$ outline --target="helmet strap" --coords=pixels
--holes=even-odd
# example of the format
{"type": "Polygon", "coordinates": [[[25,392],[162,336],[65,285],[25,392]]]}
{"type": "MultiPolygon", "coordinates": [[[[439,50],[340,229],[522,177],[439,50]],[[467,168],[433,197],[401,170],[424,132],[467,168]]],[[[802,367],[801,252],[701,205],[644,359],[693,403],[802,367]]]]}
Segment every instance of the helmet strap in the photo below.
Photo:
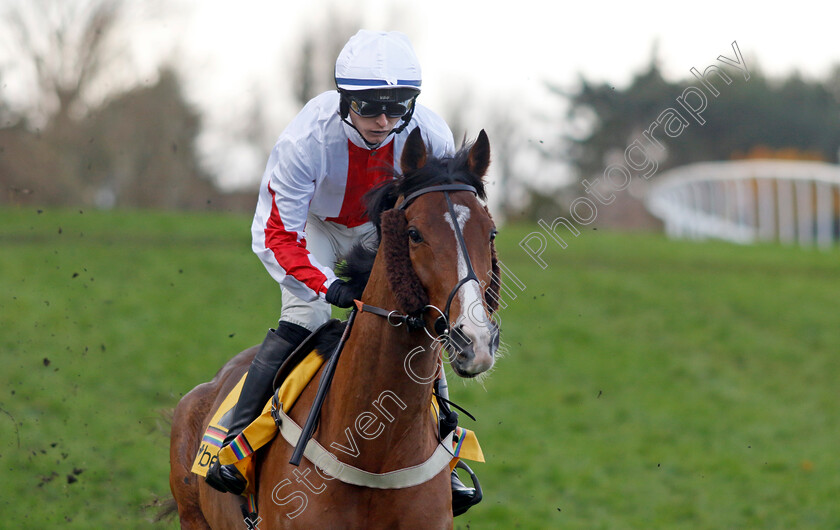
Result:
{"type": "MultiPolygon", "coordinates": [[[[341,120],[357,132],[362,140],[364,142],[368,149],[375,149],[379,147],[382,142],[378,143],[373,143],[369,142],[350,120],[346,116],[341,116],[341,120]]],[[[394,133],[397,130],[395,129],[388,134],[394,133]]]]}
{"type": "Polygon", "coordinates": [[[402,123],[396,128],[391,132],[398,134],[402,132],[407,126],[412,118],[414,111],[416,107],[416,98],[409,110],[402,118],[402,123]]]}

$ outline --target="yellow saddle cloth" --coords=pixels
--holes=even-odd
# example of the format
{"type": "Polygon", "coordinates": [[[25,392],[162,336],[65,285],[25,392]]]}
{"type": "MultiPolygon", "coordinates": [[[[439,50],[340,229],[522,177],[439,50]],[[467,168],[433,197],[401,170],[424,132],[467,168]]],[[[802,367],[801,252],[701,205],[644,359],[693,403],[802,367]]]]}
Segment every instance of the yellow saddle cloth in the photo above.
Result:
{"type": "MultiPolygon", "coordinates": [[[[271,398],[267,401],[260,416],[227,446],[220,450],[228,429],[222,424],[224,416],[229,415],[237,403],[247,372],[226,397],[214,414],[204,433],[191,470],[195,474],[205,476],[214,460],[218,458],[222,465],[234,464],[248,481],[248,485],[243,495],[254,494],[253,481],[255,465],[252,454],[274,438],[278,432],[277,427],[271,413],[271,398]]],[[[277,391],[278,402],[282,404],[283,411],[288,413],[301,393],[317,372],[323,363],[323,358],[314,350],[293,370],[277,391]]],[[[484,463],[484,457],[476,436],[472,431],[458,427],[453,440],[451,470],[460,458],[484,463]]],[[[437,418],[437,403],[433,396],[431,406],[433,417],[437,418]]]]}

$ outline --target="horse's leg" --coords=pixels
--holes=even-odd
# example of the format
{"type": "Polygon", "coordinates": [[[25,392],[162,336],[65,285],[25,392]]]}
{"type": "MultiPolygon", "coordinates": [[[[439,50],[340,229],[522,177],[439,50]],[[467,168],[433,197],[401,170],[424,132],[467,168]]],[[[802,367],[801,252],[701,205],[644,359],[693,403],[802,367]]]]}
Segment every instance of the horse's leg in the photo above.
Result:
{"type": "Polygon", "coordinates": [[[203,427],[205,417],[216,395],[216,385],[205,383],[196,387],[182,398],[175,410],[172,423],[170,447],[170,487],[178,507],[181,529],[209,529],[210,527],[202,513],[199,497],[198,481],[202,478],[191,472],[192,463],[198,449],[200,432],[203,427]]]}
{"type": "Polygon", "coordinates": [[[212,381],[197,386],[183,397],[176,408],[173,418],[170,442],[170,487],[177,504],[182,528],[206,529],[211,527],[222,528],[235,528],[241,521],[241,513],[238,506],[240,500],[233,495],[220,493],[205,484],[203,478],[192,473],[191,468],[200,444],[200,438],[210,419],[210,415],[239,380],[259,348],[253,347],[240,353],[223,366],[212,381]]]}

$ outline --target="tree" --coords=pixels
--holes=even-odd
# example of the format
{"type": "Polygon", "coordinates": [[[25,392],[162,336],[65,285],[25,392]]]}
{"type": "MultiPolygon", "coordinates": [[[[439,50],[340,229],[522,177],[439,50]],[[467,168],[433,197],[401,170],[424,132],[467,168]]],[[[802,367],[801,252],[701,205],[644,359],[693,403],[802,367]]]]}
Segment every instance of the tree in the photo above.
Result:
{"type": "Polygon", "coordinates": [[[655,60],[652,60],[647,70],[637,75],[626,90],[618,91],[610,83],[595,84],[581,77],[578,92],[568,93],[554,86],[548,88],[569,101],[567,121],[581,125],[577,133],[564,138],[565,156],[584,177],[603,170],[608,153],[615,149],[624,150],[630,138],[634,136],[640,128],[644,129],[658,114],[663,108],[668,106],[679,93],[678,87],[665,81],[655,60]]]}
{"type": "Polygon", "coordinates": [[[209,198],[217,195],[210,184],[209,177],[202,172],[197,163],[195,140],[201,129],[200,115],[185,101],[177,74],[171,67],[164,67],[154,85],[137,87],[120,95],[94,111],[81,124],[82,138],[89,138],[82,149],[84,157],[78,171],[86,185],[87,193],[86,202],[93,202],[101,206],[151,207],[173,209],[197,208],[204,206],[209,198]]]}
{"type": "Polygon", "coordinates": [[[692,162],[730,159],[747,153],[757,146],[779,149],[794,148],[801,152],[818,152],[825,161],[836,161],[840,144],[840,106],[838,102],[837,75],[824,82],[808,82],[795,73],[782,80],[767,79],[757,68],[751,68],[749,80],[733,75],[730,85],[717,79],[719,95],[714,96],[694,77],[674,82],[665,81],[654,57],[645,71],[636,75],[627,88],[620,91],[606,83],[596,84],[582,78],[578,89],[569,93],[552,86],[553,91],[569,102],[568,119],[586,124],[578,134],[563,137],[567,150],[566,154],[581,179],[601,173],[617,157],[623,157],[625,150],[634,139],[642,139],[642,135],[666,108],[681,110],[676,101],[687,87],[694,86],[706,91],[707,105],[702,114],[705,123],[700,124],[689,117],[687,126],[677,138],[668,138],[660,133],[665,149],[661,151],[658,171],[692,162]]]}
{"type": "Polygon", "coordinates": [[[520,172],[520,157],[529,149],[522,125],[512,111],[506,110],[503,104],[495,104],[490,107],[496,109],[495,113],[490,114],[487,129],[493,145],[493,168],[492,173],[495,177],[494,183],[499,191],[498,196],[498,209],[502,219],[508,219],[515,216],[515,205],[513,200],[518,186],[527,186],[527,177],[520,172]]]}
{"type": "MultiPolygon", "coordinates": [[[[6,192],[0,200],[44,205],[117,206],[171,208],[197,208],[221,197],[198,166],[194,143],[201,127],[200,115],[184,99],[180,81],[173,67],[162,67],[153,81],[121,88],[113,70],[118,66],[127,66],[125,47],[138,20],[122,0],[76,0],[69,2],[38,0],[31,3],[16,1],[5,8],[4,58],[9,70],[21,76],[28,72],[35,96],[27,119],[0,129],[0,180],[6,192]],[[118,88],[103,93],[102,81],[118,88]]],[[[0,103],[0,116],[5,108],[0,103]]]]}
{"type": "Polygon", "coordinates": [[[293,91],[297,103],[302,106],[315,96],[324,91],[335,89],[334,68],[336,60],[344,45],[360,26],[360,21],[331,9],[329,17],[324,24],[324,30],[306,32],[302,40],[294,68],[295,74],[292,78],[294,84],[293,91]]]}
{"type": "Polygon", "coordinates": [[[129,38],[122,30],[126,12],[123,0],[78,0],[63,2],[52,0],[13,0],[6,4],[2,19],[2,49],[7,69],[30,78],[34,100],[30,102],[39,120],[50,118],[53,125],[60,128],[67,124],[74,113],[78,115],[83,110],[84,100],[91,88],[120,57],[119,40],[129,38]]]}
{"type": "MultiPolygon", "coordinates": [[[[78,127],[77,118],[83,115],[84,100],[91,88],[118,54],[113,53],[114,41],[123,12],[123,3],[118,0],[84,0],[69,2],[49,0],[13,0],[5,4],[0,21],[0,56],[4,77],[22,79],[31,101],[17,103],[15,111],[4,119],[0,160],[0,177],[8,190],[26,190],[10,193],[10,198],[37,201],[52,205],[57,202],[80,203],[84,187],[78,172],[66,169],[79,166],[80,160],[77,139],[78,127]]],[[[13,103],[6,100],[4,104],[11,108],[13,103]]]]}

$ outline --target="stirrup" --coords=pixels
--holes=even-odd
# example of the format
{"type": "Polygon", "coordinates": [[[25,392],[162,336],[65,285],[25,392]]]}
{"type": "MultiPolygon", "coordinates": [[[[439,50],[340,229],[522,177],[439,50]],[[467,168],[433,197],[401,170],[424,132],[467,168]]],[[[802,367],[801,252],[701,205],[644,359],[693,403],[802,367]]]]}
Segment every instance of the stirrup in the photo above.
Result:
{"type": "MultiPolygon", "coordinates": [[[[453,490],[453,516],[456,517],[463,514],[471,507],[481,502],[483,495],[480,483],[474,473],[470,468],[463,460],[459,460],[455,467],[463,469],[469,474],[474,487],[474,492],[470,495],[455,495],[453,490]]],[[[454,470],[453,474],[457,477],[454,470]]]]}

